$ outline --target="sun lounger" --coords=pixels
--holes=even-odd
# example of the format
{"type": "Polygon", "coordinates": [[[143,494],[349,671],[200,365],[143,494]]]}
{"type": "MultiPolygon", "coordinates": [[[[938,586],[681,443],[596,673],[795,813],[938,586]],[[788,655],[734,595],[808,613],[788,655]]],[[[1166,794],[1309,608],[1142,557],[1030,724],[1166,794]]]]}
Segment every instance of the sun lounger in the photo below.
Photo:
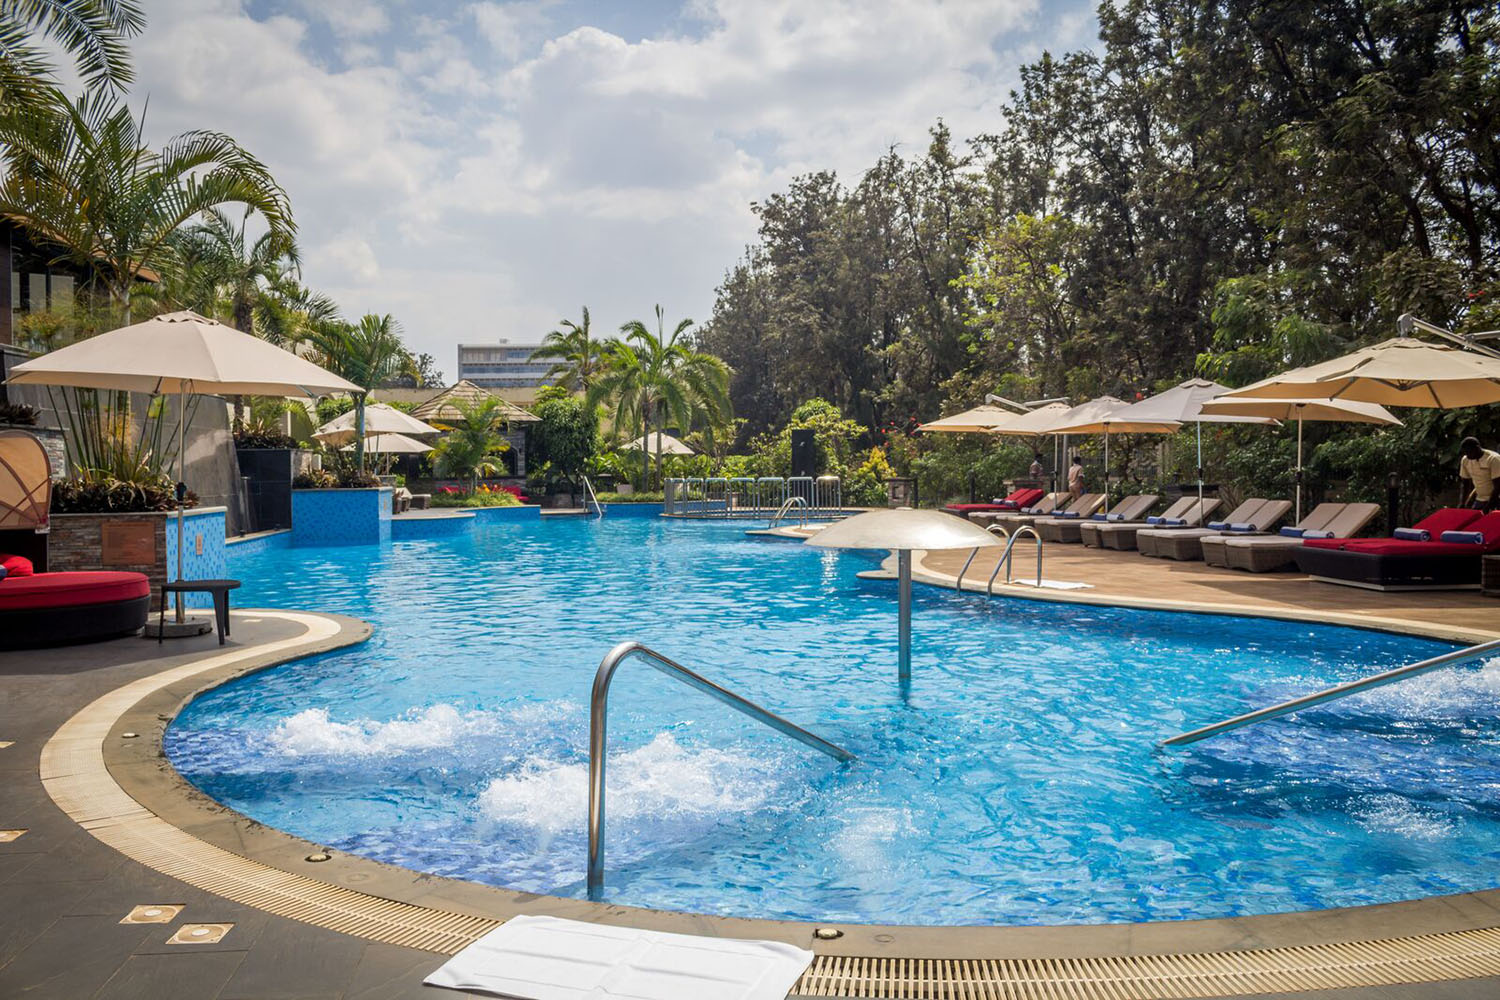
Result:
{"type": "Polygon", "coordinates": [[[969,520],[978,525],[986,528],[996,523],[1006,523],[1000,519],[1021,515],[1038,516],[1049,515],[1055,511],[1058,504],[1066,500],[1071,495],[1066,492],[1045,494],[1041,499],[1017,512],[973,512],[968,515],[969,520]]]}
{"type": "Polygon", "coordinates": [[[1035,503],[1043,497],[1045,491],[1037,488],[1022,488],[1014,491],[1005,498],[986,503],[962,504],[951,504],[943,508],[944,511],[962,517],[967,517],[970,513],[983,512],[1015,511],[1035,503]]]}
{"type": "MultiPolygon", "coordinates": [[[[1135,548],[1137,532],[1154,522],[1169,521],[1195,525],[1201,522],[1198,497],[1194,496],[1182,496],[1160,515],[1148,519],[1143,515],[1126,521],[1102,522],[1092,521],[1083,525],[1081,532],[1083,544],[1089,547],[1110,548],[1118,550],[1130,550],[1135,548]]],[[[1218,504],[1217,498],[1204,498],[1204,506],[1214,506],[1218,504]]]]}
{"type": "Polygon", "coordinates": [[[1198,558],[1207,558],[1204,542],[1217,538],[1263,536],[1285,516],[1292,506],[1291,501],[1262,499],[1244,518],[1232,516],[1209,522],[1205,529],[1190,535],[1155,541],[1155,551],[1165,557],[1186,561],[1198,558]]]}
{"type": "Polygon", "coordinates": [[[1256,513],[1269,502],[1263,498],[1248,498],[1226,515],[1210,522],[1217,527],[1205,527],[1201,523],[1193,525],[1164,523],[1165,519],[1140,530],[1136,538],[1136,548],[1142,555],[1188,561],[1204,557],[1199,542],[1202,538],[1215,535],[1232,523],[1252,523],[1256,513]]]}
{"type": "Polygon", "coordinates": [[[1116,521],[1128,521],[1143,517],[1158,500],[1158,495],[1133,495],[1123,499],[1108,513],[1093,513],[1085,517],[1062,516],[1049,518],[1039,518],[1033,524],[1043,541],[1059,542],[1065,544],[1077,544],[1082,542],[1082,525],[1087,521],[1103,520],[1107,523],[1111,517],[1116,521]]]}
{"type": "Polygon", "coordinates": [[[1302,545],[1303,537],[1309,533],[1334,539],[1346,539],[1358,534],[1380,511],[1379,505],[1372,503],[1333,504],[1337,508],[1333,517],[1326,519],[1321,526],[1311,522],[1311,516],[1292,528],[1283,530],[1287,533],[1248,538],[1225,537],[1217,548],[1226,566],[1255,573],[1295,569],[1295,554],[1302,545]]]}
{"type": "MultiPolygon", "coordinates": [[[[1071,502],[1062,510],[1050,515],[1055,517],[1064,516],[1082,518],[1090,516],[1100,508],[1104,501],[1104,494],[1083,494],[1071,502]]],[[[997,514],[992,523],[1001,525],[1013,532],[1019,527],[1031,525],[1049,515],[1041,514],[1016,512],[997,514]]],[[[1070,496],[1064,492],[1063,497],[1070,496]]]]}
{"type": "MultiPolygon", "coordinates": [[[[1294,546],[1300,543],[1301,532],[1327,530],[1330,523],[1350,505],[1330,502],[1317,505],[1295,526],[1281,529],[1286,534],[1254,535],[1263,541],[1275,539],[1282,543],[1294,546]]],[[[1216,531],[1199,539],[1200,555],[1208,565],[1229,568],[1227,552],[1224,546],[1235,535],[1226,531],[1216,531]]],[[[1274,501],[1261,501],[1262,505],[1274,501]]]]}
{"type": "Polygon", "coordinates": [[[1368,539],[1304,539],[1293,555],[1300,569],[1319,581],[1379,590],[1472,589],[1479,586],[1483,555],[1500,553],[1500,511],[1482,515],[1478,511],[1447,507],[1428,516],[1411,529],[1399,529],[1392,538],[1368,539]]]}

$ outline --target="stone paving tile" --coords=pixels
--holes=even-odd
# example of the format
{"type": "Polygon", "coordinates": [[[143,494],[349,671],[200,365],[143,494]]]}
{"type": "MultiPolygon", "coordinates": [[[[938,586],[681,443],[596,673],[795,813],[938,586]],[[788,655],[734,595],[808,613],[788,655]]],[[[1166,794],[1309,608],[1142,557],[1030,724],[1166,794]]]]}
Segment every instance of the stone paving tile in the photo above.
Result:
{"type": "Polygon", "coordinates": [[[0,968],[4,967],[62,916],[67,906],[83,898],[88,890],[87,884],[55,885],[35,883],[16,885],[6,883],[4,890],[0,895],[0,968]]]}
{"type": "Polygon", "coordinates": [[[17,875],[41,856],[37,854],[8,852],[0,854],[0,883],[4,883],[17,875]]]}
{"type": "Polygon", "coordinates": [[[278,921],[266,927],[247,956],[220,994],[221,1000],[285,1000],[322,995],[341,996],[352,978],[365,950],[364,942],[352,937],[297,923],[278,921]]]}
{"type": "Polygon", "coordinates": [[[93,1000],[216,1000],[220,991],[244,958],[243,952],[207,953],[159,955],[137,955],[126,959],[115,974],[93,994],[93,1000]]]}
{"type": "Polygon", "coordinates": [[[484,995],[424,986],[421,980],[447,961],[447,957],[392,945],[371,943],[367,947],[345,994],[345,1000],[445,1000],[449,998],[480,997],[484,995]]]}
{"type": "Polygon", "coordinates": [[[91,996],[111,978],[148,935],[160,928],[140,925],[120,925],[117,919],[108,917],[64,917],[53,924],[14,959],[0,969],[0,997],[68,1000],[91,996]]]}

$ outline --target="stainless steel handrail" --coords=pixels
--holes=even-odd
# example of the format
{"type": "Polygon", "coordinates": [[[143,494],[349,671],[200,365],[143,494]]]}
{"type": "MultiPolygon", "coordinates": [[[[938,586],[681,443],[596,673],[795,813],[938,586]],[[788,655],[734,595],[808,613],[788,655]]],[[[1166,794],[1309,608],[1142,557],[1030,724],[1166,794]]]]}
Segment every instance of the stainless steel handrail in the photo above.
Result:
{"type": "Polygon", "coordinates": [[[604,517],[604,507],[599,502],[588,477],[583,475],[582,479],[586,489],[586,495],[600,518],[604,517]]]}
{"type": "MultiPolygon", "coordinates": [[[[1012,577],[1012,552],[1014,545],[1019,539],[1028,534],[1035,539],[1037,559],[1036,585],[1040,590],[1042,579],[1043,545],[1041,537],[1031,525],[1020,525],[1013,534],[1009,534],[1005,549],[990,578],[987,587],[987,593],[993,596],[993,583],[1003,565],[1006,570],[1006,584],[1010,584],[1012,577]]],[[[1000,526],[992,525],[992,529],[1000,526]]]]}
{"type": "Polygon", "coordinates": [[[1330,688],[1180,734],[1163,741],[1164,746],[1184,745],[1269,719],[1286,715],[1323,703],[1439,669],[1493,654],[1500,655],[1500,640],[1494,640],[1451,652],[1330,688]]]}
{"type": "Polygon", "coordinates": [[[801,526],[805,527],[807,522],[807,501],[799,495],[794,495],[784,501],[770,520],[768,528],[774,528],[780,521],[793,507],[801,508],[801,526]]]}
{"type": "MultiPolygon", "coordinates": [[[[981,547],[975,547],[970,553],[959,573],[955,583],[955,590],[961,592],[963,579],[981,547]]],[[[987,526],[985,530],[993,534],[997,533],[1008,538],[1009,534],[1005,527],[996,523],[993,523],[987,526]]],[[[1001,564],[997,561],[995,572],[997,573],[1001,564]]],[[[992,573],[991,583],[994,577],[992,573]]]]}
{"type": "Polygon", "coordinates": [[[591,692],[587,890],[590,899],[598,899],[603,889],[605,818],[605,786],[607,755],[607,702],[610,685],[618,668],[627,657],[637,654],[648,659],[657,670],[698,690],[789,737],[842,762],[854,761],[854,755],[712,682],[638,642],[627,641],[618,644],[605,655],[596,673],[591,692]]]}

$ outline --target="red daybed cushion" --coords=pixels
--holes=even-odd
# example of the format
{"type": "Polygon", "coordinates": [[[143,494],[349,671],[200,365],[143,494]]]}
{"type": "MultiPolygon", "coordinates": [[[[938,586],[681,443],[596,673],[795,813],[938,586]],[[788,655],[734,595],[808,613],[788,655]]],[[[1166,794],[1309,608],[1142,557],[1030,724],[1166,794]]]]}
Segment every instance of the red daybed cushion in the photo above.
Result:
{"type": "Polygon", "coordinates": [[[1485,514],[1472,509],[1446,508],[1431,514],[1414,526],[1431,532],[1432,540],[1426,542],[1389,538],[1345,539],[1305,539],[1303,544],[1308,547],[1343,550],[1382,555],[1451,555],[1480,554],[1500,551],[1500,512],[1485,514]],[[1484,544],[1441,542],[1441,532],[1454,530],[1477,531],[1485,534],[1484,544]]]}
{"type": "Polygon", "coordinates": [[[1044,490],[1032,488],[1017,489],[1001,501],[991,503],[953,504],[947,505],[944,509],[953,512],[961,513],[999,511],[1012,511],[1036,503],[1046,494],[1044,490]]]}
{"type": "Polygon", "coordinates": [[[138,572],[69,572],[47,573],[17,578],[8,576],[0,582],[0,611],[63,607],[117,602],[151,596],[151,589],[148,577],[138,572]]]}

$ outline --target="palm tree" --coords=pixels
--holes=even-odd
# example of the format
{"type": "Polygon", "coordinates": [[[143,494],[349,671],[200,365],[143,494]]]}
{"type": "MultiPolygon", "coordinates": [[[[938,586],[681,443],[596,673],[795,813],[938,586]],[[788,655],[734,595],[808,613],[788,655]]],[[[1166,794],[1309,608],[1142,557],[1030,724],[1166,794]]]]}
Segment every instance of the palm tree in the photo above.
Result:
{"type": "Polygon", "coordinates": [[[43,100],[54,75],[45,40],[74,58],[79,73],[88,87],[121,90],[133,80],[126,41],[144,28],[145,20],[139,5],[133,0],[8,0],[0,5],[0,107],[17,108],[43,100]]]}
{"type": "Polygon", "coordinates": [[[587,391],[603,366],[609,344],[591,339],[589,309],[582,307],[582,324],[576,324],[569,320],[560,320],[561,329],[548,333],[540,347],[531,354],[531,360],[554,360],[545,377],[569,391],[587,391]]]}
{"type": "Polygon", "coordinates": [[[287,233],[269,229],[253,241],[247,241],[246,223],[252,213],[247,210],[238,225],[220,208],[214,207],[204,213],[203,222],[174,233],[173,242],[179,258],[186,265],[187,286],[198,300],[191,306],[206,315],[223,314],[237,330],[257,335],[257,321],[262,315],[263,302],[272,295],[276,285],[299,277],[301,260],[297,246],[287,233]]]}
{"type": "Polygon", "coordinates": [[[363,391],[355,395],[356,421],[356,459],[359,470],[364,470],[365,404],[368,392],[405,368],[412,360],[401,339],[399,324],[389,315],[366,314],[355,324],[336,321],[322,323],[310,329],[307,341],[313,349],[316,363],[360,386],[363,391]]]}
{"type": "Polygon", "coordinates": [[[188,222],[219,206],[234,203],[260,214],[278,240],[290,241],[295,231],[287,196],[264,165],[226,134],[203,131],[187,132],[172,139],[158,152],[144,146],[143,123],[111,95],[85,94],[75,100],[50,89],[41,108],[0,112],[0,153],[7,171],[0,189],[0,213],[22,225],[41,241],[60,247],[68,258],[94,273],[129,324],[132,288],[143,274],[165,272],[175,262],[174,234],[188,222]]]}
{"type": "MultiPolygon", "coordinates": [[[[689,332],[693,321],[683,319],[668,335],[661,306],[655,308],[658,330],[653,334],[643,322],[633,320],[620,327],[624,338],[611,344],[605,366],[588,392],[590,405],[606,400],[613,401],[615,426],[640,427],[642,436],[656,430],[656,478],[661,479],[662,454],[660,434],[669,423],[686,431],[700,418],[720,425],[729,419],[731,409],[728,388],[730,369],[719,357],[697,351],[689,332]]],[[[642,478],[644,487],[649,479],[649,454],[642,448],[642,478]]]]}
{"type": "Polygon", "coordinates": [[[501,399],[493,396],[472,401],[456,400],[454,404],[460,413],[460,420],[444,422],[450,428],[434,450],[433,463],[439,474],[467,480],[471,493],[476,487],[479,476],[492,474],[502,469],[500,456],[511,447],[502,434],[506,419],[506,407],[501,399]]]}

